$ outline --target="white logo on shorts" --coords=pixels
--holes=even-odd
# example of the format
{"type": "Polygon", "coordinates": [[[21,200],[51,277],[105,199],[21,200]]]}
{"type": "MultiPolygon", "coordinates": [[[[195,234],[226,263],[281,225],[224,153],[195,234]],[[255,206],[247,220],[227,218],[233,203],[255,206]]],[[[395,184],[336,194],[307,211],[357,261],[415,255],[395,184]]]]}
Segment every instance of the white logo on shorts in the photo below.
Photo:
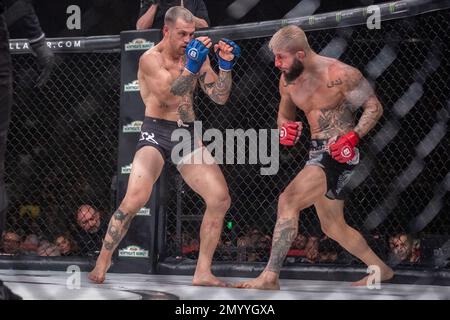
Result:
{"type": "Polygon", "coordinates": [[[159,145],[159,144],[154,138],[154,133],[142,132],[141,131],[141,136],[139,140],[139,141],[143,141],[143,140],[159,145]]]}

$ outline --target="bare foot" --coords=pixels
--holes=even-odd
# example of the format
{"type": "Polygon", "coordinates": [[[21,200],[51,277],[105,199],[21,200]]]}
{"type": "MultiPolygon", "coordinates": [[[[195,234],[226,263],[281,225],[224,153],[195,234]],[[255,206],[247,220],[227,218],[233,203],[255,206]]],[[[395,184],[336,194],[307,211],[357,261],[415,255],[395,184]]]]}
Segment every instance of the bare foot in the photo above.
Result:
{"type": "Polygon", "coordinates": [[[235,284],[234,287],[237,288],[251,289],[270,290],[280,290],[280,284],[279,286],[278,276],[274,277],[267,277],[264,272],[260,276],[255,279],[235,284]]]}
{"type": "Polygon", "coordinates": [[[110,262],[107,264],[105,264],[97,262],[95,268],[88,274],[88,278],[92,281],[96,283],[100,284],[104,282],[106,273],[108,270],[111,264],[111,262],[110,262]]]}
{"type": "MultiPolygon", "coordinates": [[[[389,267],[386,269],[381,271],[381,274],[380,281],[383,282],[387,281],[393,278],[394,274],[394,271],[390,268],[389,267]]],[[[367,286],[369,283],[373,278],[373,276],[371,275],[367,275],[362,279],[358,281],[352,283],[351,286],[367,286]]]]}
{"type": "Polygon", "coordinates": [[[230,286],[226,283],[222,281],[210,273],[208,274],[195,274],[193,279],[192,281],[192,285],[197,286],[205,286],[222,287],[226,287],[230,286]]]}

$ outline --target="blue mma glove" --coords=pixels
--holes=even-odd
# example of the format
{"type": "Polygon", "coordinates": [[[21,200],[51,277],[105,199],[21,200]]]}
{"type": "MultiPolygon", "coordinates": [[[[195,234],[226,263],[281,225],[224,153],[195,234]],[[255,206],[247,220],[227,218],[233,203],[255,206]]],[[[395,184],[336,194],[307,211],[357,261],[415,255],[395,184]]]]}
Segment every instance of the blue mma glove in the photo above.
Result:
{"type": "Polygon", "coordinates": [[[190,41],[185,50],[186,56],[186,63],[185,68],[190,72],[194,74],[198,73],[206,58],[208,56],[209,50],[202,42],[196,39],[190,41]]]}
{"type": "Polygon", "coordinates": [[[220,49],[216,51],[216,54],[219,61],[219,68],[224,71],[230,71],[232,68],[237,59],[239,58],[241,51],[240,47],[234,42],[228,39],[224,38],[220,39],[234,49],[231,52],[234,56],[233,60],[226,60],[221,57],[219,53],[220,49]]]}

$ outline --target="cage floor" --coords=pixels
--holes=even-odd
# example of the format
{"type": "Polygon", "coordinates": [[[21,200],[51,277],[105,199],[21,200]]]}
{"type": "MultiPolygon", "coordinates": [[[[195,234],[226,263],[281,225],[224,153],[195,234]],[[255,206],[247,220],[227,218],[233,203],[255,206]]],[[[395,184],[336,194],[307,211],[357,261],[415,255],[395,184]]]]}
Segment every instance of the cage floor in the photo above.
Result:
{"type": "MultiPolygon", "coordinates": [[[[351,287],[349,282],[341,282],[281,279],[281,291],[267,291],[227,288],[201,287],[191,286],[191,276],[158,275],[126,274],[120,274],[114,273],[108,274],[104,284],[100,285],[91,283],[87,278],[87,273],[81,273],[80,288],[70,290],[66,284],[70,281],[69,274],[62,272],[40,271],[0,270],[0,278],[16,293],[29,300],[76,299],[94,300],[129,299],[143,299],[143,293],[153,291],[162,292],[174,295],[183,300],[303,300],[315,299],[320,300],[326,299],[353,300],[381,300],[450,299],[450,286],[439,286],[404,284],[382,284],[380,289],[370,289],[363,287],[351,287]]],[[[228,282],[234,283],[246,279],[240,278],[221,278],[228,282]]]]}

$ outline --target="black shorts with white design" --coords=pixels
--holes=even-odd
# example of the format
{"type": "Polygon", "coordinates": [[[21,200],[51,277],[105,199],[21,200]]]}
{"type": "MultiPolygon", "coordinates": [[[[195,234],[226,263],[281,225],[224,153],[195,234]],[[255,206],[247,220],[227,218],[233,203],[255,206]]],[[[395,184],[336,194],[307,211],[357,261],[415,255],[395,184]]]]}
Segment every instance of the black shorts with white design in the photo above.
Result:
{"type": "Polygon", "coordinates": [[[353,171],[359,162],[359,150],[355,147],[355,157],[350,161],[346,163],[341,163],[332,158],[327,147],[329,140],[312,140],[312,145],[309,154],[309,159],[306,163],[306,165],[313,165],[321,167],[325,172],[327,183],[327,188],[326,197],[333,200],[344,200],[348,195],[349,191],[348,183],[354,171],[353,171]]]}
{"type": "Polygon", "coordinates": [[[203,146],[201,138],[195,138],[194,133],[194,122],[186,123],[181,123],[174,121],[149,117],[145,117],[141,128],[140,137],[136,147],[136,151],[146,146],[150,146],[159,150],[164,160],[179,166],[184,160],[191,156],[192,153],[203,146]]]}

